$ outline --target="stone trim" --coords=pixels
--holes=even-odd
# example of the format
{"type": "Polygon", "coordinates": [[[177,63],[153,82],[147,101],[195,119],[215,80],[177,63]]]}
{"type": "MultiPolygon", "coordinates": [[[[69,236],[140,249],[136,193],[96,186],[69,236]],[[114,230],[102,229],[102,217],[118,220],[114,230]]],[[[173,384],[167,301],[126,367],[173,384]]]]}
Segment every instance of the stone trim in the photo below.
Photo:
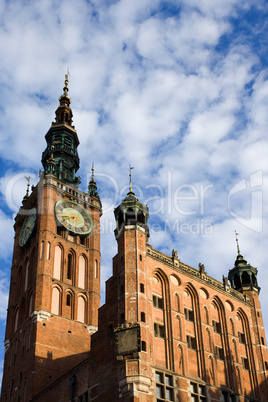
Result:
{"type": "Polygon", "coordinates": [[[31,315],[32,320],[35,324],[37,322],[48,321],[51,315],[50,313],[44,310],[35,311],[37,310],[35,310],[31,315]]]}

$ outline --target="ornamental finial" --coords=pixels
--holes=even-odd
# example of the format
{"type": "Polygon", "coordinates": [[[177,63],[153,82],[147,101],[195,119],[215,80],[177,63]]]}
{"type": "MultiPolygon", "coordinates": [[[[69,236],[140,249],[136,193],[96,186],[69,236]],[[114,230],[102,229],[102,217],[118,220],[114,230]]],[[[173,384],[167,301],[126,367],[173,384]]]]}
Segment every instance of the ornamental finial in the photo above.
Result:
{"type": "Polygon", "coordinates": [[[131,170],[135,168],[131,166],[131,163],[129,166],[129,191],[132,192],[132,179],[131,170]]]}
{"type": "Polygon", "coordinates": [[[238,255],[240,255],[240,251],[238,239],[239,232],[238,234],[236,230],[235,229],[235,234],[237,246],[237,251],[238,255]]]}

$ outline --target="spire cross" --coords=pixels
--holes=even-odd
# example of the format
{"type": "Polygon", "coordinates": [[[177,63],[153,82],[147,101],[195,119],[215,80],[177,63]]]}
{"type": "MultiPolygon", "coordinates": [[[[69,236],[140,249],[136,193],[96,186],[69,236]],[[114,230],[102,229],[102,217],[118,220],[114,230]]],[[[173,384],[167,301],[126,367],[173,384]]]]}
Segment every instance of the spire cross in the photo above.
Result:
{"type": "Polygon", "coordinates": [[[237,251],[239,256],[240,255],[240,251],[238,239],[238,235],[239,235],[236,231],[235,229],[235,234],[237,246],[237,251]]]}
{"type": "Polygon", "coordinates": [[[129,191],[132,192],[132,179],[131,170],[135,168],[130,165],[129,166],[129,181],[130,179],[129,184],[129,191]]]}
{"type": "Polygon", "coordinates": [[[92,164],[91,172],[92,170],[92,181],[94,181],[94,161],[92,164]]]}

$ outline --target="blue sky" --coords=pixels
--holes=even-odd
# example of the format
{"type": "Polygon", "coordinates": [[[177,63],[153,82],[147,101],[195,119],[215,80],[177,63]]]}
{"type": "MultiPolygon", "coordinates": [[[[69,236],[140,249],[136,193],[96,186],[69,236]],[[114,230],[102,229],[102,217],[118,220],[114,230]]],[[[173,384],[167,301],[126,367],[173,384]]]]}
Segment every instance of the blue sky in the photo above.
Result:
{"type": "MultiPolygon", "coordinates": [[[[44,137],[50,126],[62,91],[65,72],[70,71],[70,93],[75,124],[80,141],[79,151],[81,166],[79,173],[82,180],[81,189],[86,191],[92,162],[95,163],[96,180],[103,205],[102,230],[102,302],[104,302],[104,283],[111,274],[112,257],[116,252],[113,211],[128,191],[128,164],[134,165],[133,176],[134,190],[141,201],[149,205],[150,244],[170,255],[175,248],[181,261],[197,268],[199,262],[204,263],[207,273],[220,280],[233,266],[236,256],[235,229],[239,233],[240,249],[245,258],[259,270],[258,281],[262,289],[260,297],[263,308],[268,303],[266,261],[266,253],[268,234],[267,194],[268,62],[268,4],[264,1],[240,0],[172,0],[70,1],[41,0],[37,1],[1,1],[0,5],[0,145],[0,257],[0,345],[3,344],[13,240],[13,219],[19,208],[26,189],[25,174],[35,184],[41,167],[41,155],[46,146],[44,137]]],[[[268,331],[268,311],[263,310],[265,325],[268,331]]],[[[3,361],[4,347],[0,346],[0,362],[3,361]]]]}

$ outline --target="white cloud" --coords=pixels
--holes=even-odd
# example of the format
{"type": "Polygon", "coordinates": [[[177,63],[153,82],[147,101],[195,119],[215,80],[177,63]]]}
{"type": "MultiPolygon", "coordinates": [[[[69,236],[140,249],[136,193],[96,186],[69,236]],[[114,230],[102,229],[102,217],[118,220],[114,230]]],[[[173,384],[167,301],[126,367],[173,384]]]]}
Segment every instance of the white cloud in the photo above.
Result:
{"type": "MultiPolygon", "coordinates": [[[[26,188],[24,174],[37,175],[41,165],[41,154],[46,145],[44,137],[51,124],[62,90],[64,75],[69,67],[71,75],[69,85],[75,124],[80,140],[79,154],[81,159],[82,188],[86,191],[92,162],[95,161],[95,172],[105,213],[103,217],[102,256],[102,278],[106,280],[111,273],[111,258],[116,252],[116,243],[113,236],[114,220],[112,208],[122,201],[127,191],[129,163],[134,164],[133,179],[139,199],[149,204],[152,245],[169,254],[175,248],[183,262],[196,267],[203,261],[209,274],[220,279],[231,268],[236,255],[234,237],[235,228],[240,232],[242,253],[251,264],[259,267],[259,277],[265,284],[266,245],[268,238],[267,203],[263,203],[262,217],[263,229],[261,233],[241,224],[228,209],[228,194],[238,182],[245,178],[248,186],[250,175],[261,170],[263,175],[262,193],[264,201],[267,197],[267,108],[268,90],[267,67],[260,58],[257,47],[258,38],[268,36],[260,22],[257,27],[244,19],[244,10],[255,6],[254,1],[226,0],[188,0],[183,2],[171,1],[164,2],[147,0],[95,1],[53,1],[41,0],[37,2],[0,2],[1,21],[0,32],[1,39],[0,96],[1,119],[0,124],[1,157],[12,162],[0,180],[0,187],[5,210],[0,214],[3,242],[1,251],[6,259],[10,258],[13,234],[12,219],[6,214],[15,212],[19,207],[26,188]],[[191,186],[198,192],[198,200],[180,200],[181,210],[189,211],[197,209],[199,214],[185,215],[177,207],[174,197],[178,188],[184,184],[191,186]],[[204,212],[200,211],[200,186],[211,186],[205,195],[204,212]],[[206,224],[211,225],[211,231],[203,229],[206,224]],[[153,202],[152,195],[159,195],[153,202]],[[16,181],[17,174],[23,175],[16,181]],[[160,214],[153,213],[159,208],[160,214]]],[[[251,192],[249,188],[232,198],[233,213],[246,218],[250,212],[251,192]]],[[[259,215],[252,218],[252,226],[259,224],[259,215]]],[[[263,291],[262,300],[267,303],[266,296],[263,291]]]]}

